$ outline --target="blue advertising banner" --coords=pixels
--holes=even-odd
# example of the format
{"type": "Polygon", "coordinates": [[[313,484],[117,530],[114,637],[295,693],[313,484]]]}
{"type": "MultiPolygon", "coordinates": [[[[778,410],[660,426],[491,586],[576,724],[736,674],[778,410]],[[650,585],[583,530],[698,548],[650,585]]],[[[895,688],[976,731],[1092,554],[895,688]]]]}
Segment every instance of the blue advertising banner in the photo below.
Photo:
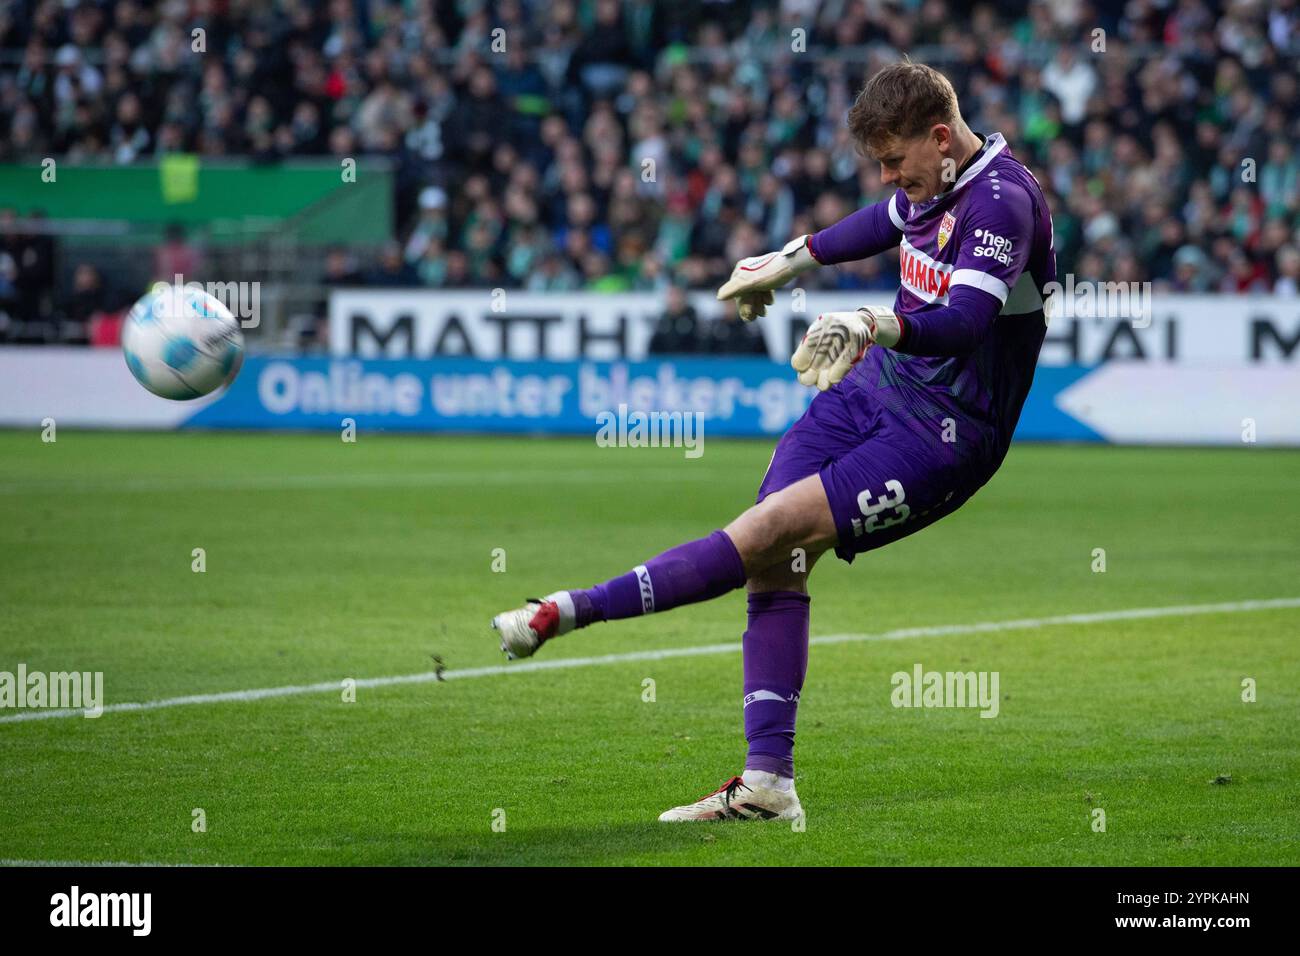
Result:
{"type": "MultiPolygon", "coordinates": [[[[816,392],[799,384],[787,365],[762,358],[690,358],[625,362],[553,361],[488,361],[458,358],[412,360],[250,357],[229,392],[184,421],[181,427],[234,428],[338,429],[343,418],[353,418],[359,427],[376,430],[569,434],[595,435],[604,417],[624,406],[635,411],[702,414],[712,436],[756,437],[781,435],[803,412],[816,392]]],[[[1057,440],[1101,440],[1096,431],[1057,408],[1055,396],[1091,371],[1086,367],[1038,368],[1035,386],[1028,399],[1017,432],[1018,438],[1057,440]]]]}
{"type": "Polygon", "coordinates": [[[1035,371],[1033,385],[1026,399],[1015,433],[1015,440],[1062,441],[1104,441],[1104,437],[1079,418],[1073,416],[1060,408],[1059,397],[1095,370],[1091,367],[1075,365],[1065,366],[1047,366],[1039,365],[1035,371]]]}
{"type": "MultiPolygon", "coordinates": [[[[77,428],[205,428],[339,430],[348,418],[367,430],[586,435],[597,441],[650,438],[668,428],[677,434],[692,434],[687,425],[719,437],[770,437],[780,435],[802,414],[815,392],[798,384],[787,364],[762,358],[690,358],[655,360],[499,360],[456,357],[429,359],[250,357],[229,390],[191,401],[169,401],[149,393],[135,381],[117,349],[0,347],[0,426],[36,427],[48,417],[77,428]]],[[[1016,432],[1017,440],[1174,444],[1300,446],[1300,377],[1290,363],[1112,361],[1100,364],[1039,365],[1016,432]]]]}
{"type": "Polygon", "coordinates": [[[472,359],[394,360],[249,358],[227,393],[183,422],[183,427],[238,428],[339,429],[341,418],[353,418],[359,427],[380,430],[570,434],[595,434],[600,416],[626,406],[631,410],[703,414],[711,434],[719,436],[778,436],[803,413],[814,393],[797,382],[787,366],[764,359],[691,359],[627,362],[550,361],[484,361],[472,359]]]}

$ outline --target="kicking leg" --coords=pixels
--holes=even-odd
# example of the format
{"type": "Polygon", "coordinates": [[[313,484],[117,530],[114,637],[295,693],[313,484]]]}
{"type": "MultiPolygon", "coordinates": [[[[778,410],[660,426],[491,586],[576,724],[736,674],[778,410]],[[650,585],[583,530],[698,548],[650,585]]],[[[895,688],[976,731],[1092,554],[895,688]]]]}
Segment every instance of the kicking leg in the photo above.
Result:
{"type": "Polygon", "coordinates": [[[720,529],[706,537],[681,544],[635,567],[632,571],[588,589],[556,592],[542,599],[531,599],[524,607],[495,616],[491,625],[500,632],[502,649],[510,659],[529,656],[546,640],[593,623],[642,615],[717,597],[745,584],[744,561],[729,536],[720,529]]]}
{"type": "Polygon", "coordinates": [[[529,656],[547,639],[599,621],[614,620],[661,611],[717,597],[744,585],[751,574],[781,563],[789,564],[796,548],[818,553],[834,543],[836,536],[833,517],[818,475],[812,475],[768,496],[744,512],[725,529],[668,550],[627,573],[589,589],[557,592],[543,599],[531,600],[522,608],[495,616],[492,623],[501,635],[502,649],[512,658],[529,656]]]}

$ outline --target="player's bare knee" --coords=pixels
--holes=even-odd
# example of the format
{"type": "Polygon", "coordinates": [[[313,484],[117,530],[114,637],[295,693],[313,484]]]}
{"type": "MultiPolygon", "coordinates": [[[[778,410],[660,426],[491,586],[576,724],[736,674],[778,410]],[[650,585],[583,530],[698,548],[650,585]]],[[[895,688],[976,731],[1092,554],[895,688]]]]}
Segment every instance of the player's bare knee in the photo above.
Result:
{"type": "Polygon", "coordinates": [[[779,567],[785,564],[794,564],[801,555],[806,556],[810,550],[823,550],[829,543],[816,513],[787,498],[773,495],[772,504],[762,516],[767,533],[764,539],[763,559],[767,565],[779,567]]]}
{"type": "Polygon", "coordinates": [[[747,592],[756,593],[775,591],[793,591],[807,594],[808,565],[804,564],[804,570],[795,570],[801,563],[793,560],[788,565],[778,564],[751,575],[746,582],[747,592]]]}
{"type": "Polygon", "coordinates": [[[778,494],[770,497],[757,507],[761,509],[758,516],[761,529],[757,557],[761,566],[766,567],[779,562],[792,548],[800,545],[803,533],[802,518],[788,500],[778,494]]]}
{"type": "Polygon", "coordinates": [[[778,531],[774,524],[773,516],[774,510],[768,498],[742,513],[724,529],[734,543],[747,570],[761,570],[771,563],[766,556],[777,543],[778,531]]]}
{"type": "Polygon", "coordinates": [[[812,490],[801,482],[772,494],[743,513],[725,529],[737,548],[748,571],[756,573],[777,565],[794,563],[801,555],[822,551],[835,544],[835,530],[820,485],[812,490]]]}

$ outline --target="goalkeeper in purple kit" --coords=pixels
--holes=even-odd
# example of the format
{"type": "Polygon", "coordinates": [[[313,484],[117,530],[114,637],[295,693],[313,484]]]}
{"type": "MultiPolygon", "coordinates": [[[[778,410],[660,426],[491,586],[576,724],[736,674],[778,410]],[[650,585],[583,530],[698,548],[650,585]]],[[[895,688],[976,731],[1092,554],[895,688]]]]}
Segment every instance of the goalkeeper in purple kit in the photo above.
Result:
{"type": "Polygon", "coordinates": [[[744,586],[748,589],[748,627],[743,636],[744,724],[748,750],[743,772],[701,800],[663,812],[661,821],[794,818],[803,813],[794,786],[793,755],[796,713],[807,667],[809,626],[808,576],[819,556],[831,550],[844,561],[913,533],[955,511],[991,477],[1004,459],[1031,381],[1046,329],[1043,290],[1056,276],[1048,205],[1034,177],[1012,154],[1001,134],[979,135],[964,124],[951,83],[930,67],[905,61],[882,69],[863,87],[847,117],[859,149],[879,163],[882,181],[897,188],[892,198],[857,211],[822,232],[792,240],[783,250],[740,261],[717,297],[736,301],[742,319],[753,320],[774,302],[773,290],[818,266],[863,259],[898,246],[901,287],[892,310],[869,307],[817,316],[791,360],[801,382],[821,390],[802,417],[781,437],[753,505],[724,528],[651,558],[629,572],[588,589],[559,591],[493,618],[504,651],[512,658],[530,656],[545,640],[594,623],[641,615],[710,599],[744,586]]]}

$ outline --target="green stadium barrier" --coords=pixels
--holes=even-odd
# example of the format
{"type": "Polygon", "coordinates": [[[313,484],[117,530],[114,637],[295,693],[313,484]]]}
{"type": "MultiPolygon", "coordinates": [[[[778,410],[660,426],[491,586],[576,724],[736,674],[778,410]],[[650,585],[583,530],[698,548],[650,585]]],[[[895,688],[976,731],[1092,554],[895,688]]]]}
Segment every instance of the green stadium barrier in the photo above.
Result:
{"type": "Polygon", "coordinates": [[[121,166],[56,162],[52,183],[40,164],[0,164],[0,207],[12,207],[24,216],[38,211],[55,220],[104,220],[131,224],[126,234],[111,237],[110,242],[153,242],[171,222],[206,231],[214,241],[237,241],[267,230],[290,230],[301,243],[316,244],[339,242],[374,244],[392,237],[393,176],[385,162],[358,161],[354,182],[343,182],[340,165],[332,161],[266,164],[207,160],[191,155],[171,155],[158,161],[121,166]]]}

